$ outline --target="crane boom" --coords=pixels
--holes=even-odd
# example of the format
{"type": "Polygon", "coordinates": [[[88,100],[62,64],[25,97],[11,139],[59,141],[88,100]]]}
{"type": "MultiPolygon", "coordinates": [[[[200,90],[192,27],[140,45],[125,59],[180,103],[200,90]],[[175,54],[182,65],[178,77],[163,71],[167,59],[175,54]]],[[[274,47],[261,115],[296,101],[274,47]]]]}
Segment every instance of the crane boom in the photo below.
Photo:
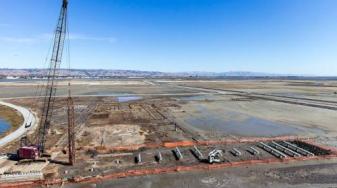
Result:
{"type": "Polygon", "coordinates": [[[45,149],[46,135],[49,128],[53,110],[55,100],[56,88],[56,83],[55,79],[59,74],[60,64],[61,64],[64,42],[67,30],[67,14],[68,0],[63,0],[62,6],[54,36],[54,41],[52,53],[48,70],[47,79],[47,84],[45,90],[45,95],[44,95],[42,111],[39,126],[39,131],[37,139],[37,146],[40,154],[44,153],[45,149]]]}

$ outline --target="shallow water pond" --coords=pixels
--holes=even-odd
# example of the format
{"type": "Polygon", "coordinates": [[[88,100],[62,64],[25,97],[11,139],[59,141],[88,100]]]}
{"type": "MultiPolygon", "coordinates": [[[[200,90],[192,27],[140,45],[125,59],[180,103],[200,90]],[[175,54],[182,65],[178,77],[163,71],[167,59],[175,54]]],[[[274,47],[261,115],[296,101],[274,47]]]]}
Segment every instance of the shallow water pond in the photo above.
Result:
{"type": "Polygon", "coordinates": [[[6,121],[5,120],[0,118],[0,135],[7,131],[10,127],[10,124],[6,121]]]}
{"type": "Polygon", "coordinates": [[[139,96],[119,96],[118,98],[117,96],[117,101],[120,102],[125,102],[139,100],[143,98],[139,96]]]}
{"type": "Polygon", "coordinates": [[[247,136],[264,136],[268,137],[272,136],[293,135],[300,135],[303,131],[314,132],[319,130],[315,130],[303,129],[302,127],[294,125],[290,125],[282,123],[259,118],[236,112],[229,112],[224,114],[220,114],[216,112],[210,111],[199,106],[196,110],[197,110],[197,115],[189,117],[184,120],[192,127],[205,131],[212,132],[217,132],[230,135],[247,136]]]}

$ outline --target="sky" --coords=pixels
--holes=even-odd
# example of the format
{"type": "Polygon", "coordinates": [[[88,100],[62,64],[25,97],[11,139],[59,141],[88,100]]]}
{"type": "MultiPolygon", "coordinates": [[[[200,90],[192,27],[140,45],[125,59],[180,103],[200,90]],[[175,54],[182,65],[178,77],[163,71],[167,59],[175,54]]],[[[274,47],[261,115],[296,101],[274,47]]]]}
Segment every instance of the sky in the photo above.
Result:
{"type": "MultiPolygon", "coordinates": [[[[218,72],[235,71],[245,71],[271,73],[328,76],[337,76],[337,0],[332,0],[69,0],[69,44],[70,58],[66,55],[61,67],[68,67],[66,62],[70,62],[71,68],[90,69],[120,69],[173,72],[196,71],[218,72]]],[[[61,5],[61,0],[0,0],[0,68],[45,68],[55,28],[61,5]]]]}

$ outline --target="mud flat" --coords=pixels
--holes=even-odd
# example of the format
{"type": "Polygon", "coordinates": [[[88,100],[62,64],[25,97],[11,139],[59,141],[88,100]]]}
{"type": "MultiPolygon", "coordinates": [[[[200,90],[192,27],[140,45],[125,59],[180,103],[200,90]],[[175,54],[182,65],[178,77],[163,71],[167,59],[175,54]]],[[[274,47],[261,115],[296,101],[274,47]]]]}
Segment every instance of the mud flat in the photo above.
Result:
{"type": "MultiPolygon", "coordinates": [[[[78,163],[73,167],[61,165],[67,158],[66,150],[67,146],[66,127],[66,100],[62,97],[66,92],[66,87],[61,86],[55,106],[51,128],[46,145],[50,153],[54,154],[56,162],[48,164],[43,170],[46,180],[54,179],[62,176],[69,178],[89,176],[103,176],[110,173],[122,173],[126,171],[139,170],[143,171],[155,166],[171,169],[170,173],[176,173],[181,166],[192,165],[199,165],[198,161],[190,151],[195,143],[208,143],[213,140],[212,145],[200,145],[200,149],[205,155],[214,148],[221,148],[225,150],[226,165],[253,159],[262,160],[275,157],[266,151],[259,157],[255,158],[245,151],[248,146],[257,147],[257,140],[269,141],[278,138],[294,138],[309,139],[324,145],[337,146],[337,129],[335,125],[337,112],[331,109],[337,107],[337,101],[334,93],[337,88],[336,82],[328,81],[254,80],[163,80],[150,79],[137,81],[137,83],[124,81],[99,83],[95,81],[83,81],[73,86],[76,120],[76,152],[78,163]],[[185,161],[176,160],[171,150],[164,147],[169,143],[180,143],[181,150],[186,157],[185,161]],[[233,156],[230,151],[234,146],[244,153],[241,158],[233,156]],[[166,160],[159,164],[155,159],[155,154],[160,151],[166,160]],[[140,152],[145,162],[141,165],[135,163],[135,158],[140,152]],[[247,140],[256,141],[244,144],[247,140]]],[[[296,160],[296,163],[262,164],[249,165],[245,167],[238,166],[214,171],[190,172],[182,172],[178,174],[165,174],[142,177],[127,177],[128,181],[124,180],[105,180],[101,183],[94,183],[100,186],[117,186],[126,187],[129,180],[136,187],[143,185],[143,180],[151,186],[164,186],[167,177],[175,185],[186,185],[200,187],[214,187],[218,186],[242,187],[249,184],[268,187],[270,182],[279,187],[295,184],[301,186],[311,182],[304,177],[316,179],[318,184],[323,184],[324,172],[334,172],[336,160],[322,157],[311,161],[296,160]],[[284,180],[286,172],[295,173],[294,178],[289,176],[284,180]],[[250,169],[240,175],[239,169],[250,169]],[[312,173],[311,169],[317,169],[317,174],[312,173]],[[328,163],[333,165],[323,165],[328,163]]],[[[28,97],[35,91],[27,82],[22,85],[0,84],[0,89],[6,88],[6,92],[0,95],[13,103],[30,108],[38,113],[41,102],[34,98],[28,97]]],[[[10,146],[4,151],[14,153],[20,143],[12,142],[10,146]]],[[[326,183],[337,184],[328,174],[326,178],[326,183]]]]}
{"type": "Polygon", "coordinates": [[[105,181],[80,184],[76,185],[76,184],[65,185],[65,187],[73,188],[77,188],[85,186],[108,187],[117,187],[126,188],[131,185],[136,188],[151,187],[153,188],[158,187],[168,188],[173,187],[191,187],[202,188],[225,187],[241,188],[250,187],[256,187],[267,188],[271,187],[282,188],[286,187],[307,188],[319,188],[334,187],[337,183],[334,174],[337,169],[336,161],[320,161],[321,165],[311,161],[303,161],[296,164],[273,164],[253,166],[246,166],[221,169],[210,171],[184,172],[166,174],[154,175],[143,177],[133,177],[118,179],[107,180],[105,181]]]}
{"type": "MultiPolygon", "coordinates": [[[[330,133],[335,131],[333,123],[336,114],[335,110],[325,108],[325,106],[336,106],[335,99],[336,101],[336,83],[331,81],[323,82],[325,81],[316,81],[321,84],[310,84],[299,86],[294,85],[298,81],[257,80],[235,81],[182,81],[177,82],[168,82],[172,85],[176,85],[188,89],[198,89],[204,91],[208,91],[213,93],[213,95],[202,96],[204,100],[190,98],[191,100],[184,99],[188,105],[201,106],[196,108],[207,108],[206,112],[211,108],[222,111],[226,108],[231,113],[222,115],[228,117],[226,121],[233,121],[232,117],[246,115],[250,117],[271,121],[278,123],[285,123],[286,126],[292,126],[296,128],[303,127],[317,129],[313,131],[330,133]],[[241,115],[232,115],[237,113],[241,115]],[[218,102],[222,105],[217,105],[218,102]]],[[[334,133],[330,135],[336,135],[334,133]]]]}

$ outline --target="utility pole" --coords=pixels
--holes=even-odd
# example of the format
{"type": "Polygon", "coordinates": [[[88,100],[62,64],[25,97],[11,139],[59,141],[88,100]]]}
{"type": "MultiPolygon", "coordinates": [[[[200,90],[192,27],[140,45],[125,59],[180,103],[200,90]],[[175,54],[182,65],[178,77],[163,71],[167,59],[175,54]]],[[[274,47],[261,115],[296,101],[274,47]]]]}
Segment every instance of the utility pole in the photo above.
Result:
{"type": "Polygon", "coordinates": [[[70,165],[74,165],[75,163],[75,142],[74,121],[74,109],[73,98],[71,97],[70,86],[70,81],[68,84],[68,92],[67,105],[68,123],[68,145],[69,163],[70,165]]]}

